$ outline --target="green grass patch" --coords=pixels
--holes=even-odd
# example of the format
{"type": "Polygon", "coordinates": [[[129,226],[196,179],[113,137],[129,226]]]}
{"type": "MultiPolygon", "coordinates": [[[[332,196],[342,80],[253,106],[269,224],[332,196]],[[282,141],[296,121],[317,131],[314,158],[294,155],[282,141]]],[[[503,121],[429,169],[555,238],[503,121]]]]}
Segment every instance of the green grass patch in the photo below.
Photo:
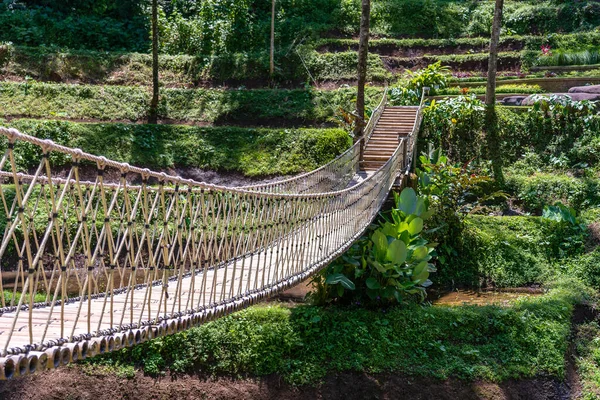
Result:
{"type": "Polygon", "coordinates": [[[169,368],[172,372],[237,375],[248,374],[258,376],[276,373],[292,384],[316,383],[326,375],[338,371],[351,371],[373,373],[388,372],[444,378],[453,377],[499,381],[512,378],[525,378],[547,373],[560,379],[564,374],[564,359],[570,327],[570,319],[574,305],[585,300],[592,292],[578,281],[569,281],[555,286],[547,295],[517,302],[506,308],[491,306],[430,307],[416,306],[389,309],[384,312],[360,309],[328,308],[301,306],[290,309],[277,306],[257,306],[176,335],[151,341],[139,346],[87,361],[96,365],[140,366],[148,374],[159,374],[169,368]]]}
{"type": "MultiPolygon", "coordinates": [[[[6,305],[10,305],[13,298],[15,299],[13,304],[17,305],[23,293],[17,292],[15,296],[12,290],[6,290],[6,288],[3,292],[4,300],[6,305]]],[[[34,303],[42,302],[46,302],[46,294],[42,293],[37,293],[37,291],[34,295],[34,303]]],[[[31,295],[27,294],[24,300],[24,304],[29,304],[30,296],[31,295]]]]}
{"type": "Polygon", "coordinates": [[[575,359],[582,388],[582,394],[580,398],[587,400],[595,400],[600,399],[600,325],[598,321],[590,321],[577,326],[574,340],[575,348],[575,359]]]}
{"type": "MultiPolygon", "coordinates": [[[[339,106],[351,110],[356,93],[354,89],[346,88],[332,91],[304,90],[269,90],[163,89],[159,106],[159,117],[178,121],[201,122],[220,124],[279,126],[307,126],[327,123],[332,124],[332,117],[338,112],[339,106]]],[[[4,116],[12,116],[42,118],[51,118],[143,121],[147,118],[150,101],[150,91],[142,87],[78,85],[39,83],[14,83],[2,82],[0,86],[0,106],[4,116]]],[[[367,95],[368,107],[374,108],[380,100],[382,88],[369,88],[367,95]]]]}
{"type": "MultiPolygon", "coordinates": [[[[461,246],[455,249],[457,253],[442,265],[438,265],[438,272],[432,279],[441,286],[498,287],[516,287],[534,284],[543,284],[549,281],[562,278],[577,278],[593,287],[600,287],[600,250],[590,237],[591,231],[582,230],[567,224],[562,224],[541,217],[525,216],[500,217],[494,216],[471,215],[466,220],[461,246]]],[[[595,218],[592,213],[582,219],[589,223],[591,218],[595,218]]]]}
{"type": "MultiPolygon", "coordinates": [[[[519,84],[502,84],[496,87],[496,94],[522,94],[524,93],[528,94],[543,93],[544,91],[539,85],[519,84]]],[[[436,95],[458,95],[463,94],[463,88],[456,86],[446,88],[437,90],[436,91],[436,95]]],[[[476,86],[474,87],[470,86],[465,88],[467,93],[472,94],[485,94],[486,90],[486,86],[476,86]]]]}
{"type": "Polygon", "coordinates": [[[506,186],[508,191],[515,196],[522,206],[524,210],[534,213],[540,213],[545,205],[552,205],[559,201],[577,210],[581,210],[595,206],[600,205],[600,181],[596,178],[576,177],[561,173],[539,172],[532,175],[511,173],[506,175],[506,186]]]}
{"type": "MultiPolygon", "coordinates": [[[[37,137],[50,139],[67,146],[80,148],[92,154],[101,155],[113,160],[147,168],[160,169],[172,167],[195,167],[215,170],[240,172],[247,176],[282,175],[311,170],[326,163],[351,146],[351,137],[342,129],[278,129],[223,127],[196,127],[177,125],[154,125],[77,123],[64,121],[15,120],[3,124],[37,137]]],[[[17,161],[22,168],[33,168],[39,160],[39,151],[25,147],[17,150],[17,161]]],[[[53,160],[55,166],[68,162],[67,157],[53,160]]]]}

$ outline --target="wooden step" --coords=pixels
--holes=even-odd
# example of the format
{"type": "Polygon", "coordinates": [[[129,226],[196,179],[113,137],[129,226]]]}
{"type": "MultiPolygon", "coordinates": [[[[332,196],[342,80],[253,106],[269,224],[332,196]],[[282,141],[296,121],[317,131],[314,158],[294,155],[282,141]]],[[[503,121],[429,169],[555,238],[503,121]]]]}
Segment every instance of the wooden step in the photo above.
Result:
{"type": "Polygon", "coordinates": [[[399,143],[399,140],[390,141],[386,141],[380,140],[372,139],[368,141],[367,146],[367,147],[372,145],[376,146],[380,146],[397,147],[399,143]]]}
{"type": "Polygon", "coordinates": [[[388,155],[366,155],[365,153],[364,160],[365,161],[374,161],[385,162],[391,157],[388,155]]]}
{"type": "Polygon", "coordinates": [[[390,147],[370,146],[372,147],[367,147],[365,150],[365,155],[374,154],[385,154],[389,156],[391,156],[395,151],[397,147],[390,147]]]}

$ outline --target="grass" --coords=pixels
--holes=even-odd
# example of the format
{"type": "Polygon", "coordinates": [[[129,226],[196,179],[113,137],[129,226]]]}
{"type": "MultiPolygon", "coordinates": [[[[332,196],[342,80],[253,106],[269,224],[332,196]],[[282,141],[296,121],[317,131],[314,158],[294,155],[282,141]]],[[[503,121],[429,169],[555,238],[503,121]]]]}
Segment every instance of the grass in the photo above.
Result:
{"type": "Polygon", "coordinates": [[[571,317],[574,305],[586,300],[593,293],[579,282],[572,280],[559,283],[545,296],[518,301],[509,307],[487,306],[434,307],[414,306],[379,311],[301,306],[291,309],[278,306],[257,306],[176,335],[151,341],[139,346],[88,361],[94,365],[137,366],[150,374],[159,374],[166,370],[183,373],[222,374],[236,376],[247,374],[258,376],[276,373],[292,384],[314,384],[328,374],[338,371],[351,371],[372,373],[385,372],[446,378],[481,379],[496,381],[546,374],[560,378],[564,376],[564,354],[567,348],[571,317]]]}
{"type": "MultiPolygon", "coordinates": [[[[355,94],[355,89],[345,88],[332,91],[325,91],[297,89],[291,90],[271,90],[163,89],[159,106],[159,117],[176,121],[203,122],[222,125],[231,124],[246,126],[307,126],[331,123],[340,106],[350,110],[355,94]]],[[[39,118],[88,119],[107,121],[143,121],[147,118],[150,100],[150,91],[142,87],[52,84],[48,83],[17,83],[1,82],[0,87],[0,107],[6,117],[11,116],[39,118]]],[[[380,100],[382,88],[369,88],[367,95],[368,107],[374,108],[380,100]]]]}
{"type": "Polygon", "coordinates": [[[600,324],[596,321],[591,321],[580,325],[577,328],[574,341],[575,347],[575,360],[577,367],[579,376],[582,386],[582,394],[581,398],[585,400],[596,400],[600,398],[600,324]]]}
{"type": "MultiPolygon", "coordinates": [[[[113,160],[153,169],[180,167],[187,168],[192,167],[213,170],[237,172],[249,176],[283,175],[312,170],[330,161],[351,145],[351,138],[343,129],[279,129],[224,127],[196,127],[180,125],[151,125],[88,123],[80,123],[61,121],[29,120],[12,120],[3,124],[37,137],[50,139],[67,146],[80,148],[89,153],[101,155],[113,160]]],[[[17,150],[17,162],[23,169],[34,167],[39,160],[39,155],[26,146],[17,150]]],[[[54,160],[55,166],[68,162],[67,157],[54,160]]]]}
{"type": "MultiPolygon", "coordinates": [[[[469,53],[481,51],[489,47],[489,37],[478,37],[443,38],[439,39],[417,38],[394,39],[390,38],[377,38],[369,40],[369,50],[374,53],[392,53],[396,51],[419,50],[440,52],[444,54],[455,54],[459,52],[469,53]]],[[[564,47],[600,45],[600,32],[583,32],[581,33],[542,35],[521,35],[501,36],[500,41],[500,49],[533,50],[539,51],[542,45],[547,44],[553,47],[564,47]]],[[[358,50],[358,39],[336,38],[325,38],[316,42],[315,47],[321,51],[343,50],[341,49],[358,50]]]]}
{"type": "Polygon", "coordinates": [[[537,172],[531,175],[511,173],[506,175],[506,184],[508,192],[514,195],[524,210],[528,212],[536,213],[540,213],[545,205],[552,205],[559,201],[580,211],[587,208],[600,205],[600,182],[597,178],[575,177],[563,173],[545,172],[537,172]]]}
{"type": "MultiPolygon", "coordinates": [[[[539,85],[519,84],[502,84],[496,87],[496,94],[518,94],[529,93],[527,94],[543,93],[544,91],[539,85]]],[[[463,90],[470,94],[485,94],[486,88],[485,86],[479,86],[464,88],[456,86],[436,90],[436,95],[456,95],[463,94],[463,90]]]]}
{"type": "Polygon", "coordinates": [[[546,56],[540,56],[535,63],[536,66],[556,66],[579,65],[591,65],[600,64],[600,48],[589,48],[591,49],[577,50],[560,50],[562,49],[553,50],[552,55],[546,56]]]}
{"type": "MultiPolygon", "coordinates": [[[[10,304],[14,294],[12,290],[8,290],[4,289],[3,294],[5,303],[7,306],[10,304]]],[[[42,293],[38,293],[36,292],[34,296],[34,303],[42,302],[46,302],[46,294],[42,293]]],[[[20,300],[22,293],[17,292],[15,298],[14,304],[17,305],[20,300]]],[[[24,300],[24,304],[28,304],[30,297],[28,293],[24,300]]]]}

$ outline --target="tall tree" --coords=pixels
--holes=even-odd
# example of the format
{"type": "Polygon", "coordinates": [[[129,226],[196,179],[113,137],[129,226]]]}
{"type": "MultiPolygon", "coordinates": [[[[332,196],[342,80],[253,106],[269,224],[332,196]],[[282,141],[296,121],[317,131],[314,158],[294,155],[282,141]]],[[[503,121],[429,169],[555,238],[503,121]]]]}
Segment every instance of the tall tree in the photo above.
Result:
{"type": "Polygon", "coordinates": [[[150,123],[156,124],[158,120],[159,85],[159,74],[158,45],[158,0],[152,0],[152,85],[153,93],[150,107],[150,111],[148,121],[150,123]]]}
{"type": "Polygon", "coordinates": [[[486,107],[486,136],[488,145],[488,149],[492,162],[492,166],[494,177],[499,184],[504,183],[504,178],[502,170],[502,159],[500,151],[500,145],[498,117],[496,111],[496,82],[497,68],[498,50],[503,11],[504,0],[496,0],[490,45],[488,71],[486,93],[485,103],[486,107]]]}
{"type": "Polygon", "coordinates": [[[275,4],[276,0],[272,0],[271,21],[270,44],[270,74],[271,78],[273,78],[274,72],[274,59],[275,37],[275,4]]]}
{"type": "MultiPolygon", "coordinates": [[[[356,142],[362,136],[365,123],[364,114],[365,116],[365,88],[367,69],[368,46],[370,30],[370,0],[361,0],[362,6],[360,24],[359,44],[358,53],[358,78],[356,108],[357,117],[354,134],[355,140],[356,142]]],[[[361,148],[360,160],[363,160],[364,144],[361,148]]]]}

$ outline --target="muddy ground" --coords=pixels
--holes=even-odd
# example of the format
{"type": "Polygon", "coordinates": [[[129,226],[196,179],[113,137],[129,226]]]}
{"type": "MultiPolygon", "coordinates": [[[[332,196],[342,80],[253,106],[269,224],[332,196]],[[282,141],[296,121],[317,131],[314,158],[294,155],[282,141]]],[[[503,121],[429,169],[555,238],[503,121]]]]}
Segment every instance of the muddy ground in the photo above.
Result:
{"type": "Polygon", "coordinates": [[[350,373],[345,373],[329,376],[318,386],[292,387],[276,376],[270,376],[259,379],[232,379],[226,378],[206,379],[193,376],[167,376],[160,378],[145,376],[139,372],[132,378],[120,378],[113,375],[88,375],[77,367],[71,367],[17,380],[0,383],[0,399],[13,400],[36,399],[108,400],[121,399],[223,399],[231,400],[274,399],[282,400],[319,399],[343,400],[358,399],[425,399],[456,400],[487,399],[499,400],[510,399],[523,399],[542,400],[571,398],[571,391],[568,385],[550,378],[539,378],[517,381],[507,381],[500,384],[485,382],[468,382],[455,379],[442,381],[430,378],[410,377],[394,374],[378,374],[374,375],[350,373]]]}

